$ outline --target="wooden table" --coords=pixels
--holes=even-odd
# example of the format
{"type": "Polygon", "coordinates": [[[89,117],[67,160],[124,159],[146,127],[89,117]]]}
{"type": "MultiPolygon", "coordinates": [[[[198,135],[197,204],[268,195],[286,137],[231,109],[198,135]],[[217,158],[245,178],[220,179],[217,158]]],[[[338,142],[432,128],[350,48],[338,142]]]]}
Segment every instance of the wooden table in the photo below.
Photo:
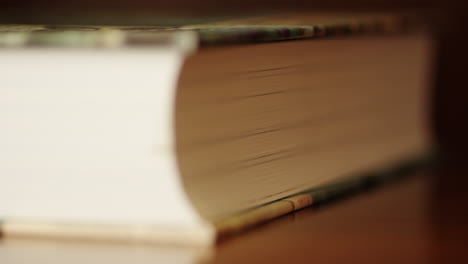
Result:
{"type": "Polygon", "coordinates": [[[431,246],[432,233],[431,226],[431,176],[427,173],[363,193],[317,208],[308,208],[277,220],[220,244],[213,262],[218,263],[331,263],[428,263],[432,257],[431,246]]]}
{"type": "Polygon", "coordinates": [[[433,185],[435,173],[426,171],[405,179],[318,207],[307,208],[219,242],[216,248],[209,250],[198,250],[182,248],[167,248],[151,245],[107,245],[87,243],[43,241],[3,241],[0,245],[0,264],[33,263],[186,263],[200,262],[225,264],[230,263],[408,263],[436,263],[450,260],[446,263],[463,263],[462,259],[467,260],[464,248],[468,249],[466,239],[463,235],[468,233],[467,223],[454,224],[450,221],[449,228],[440,227],[448,221],[440,221],[438,204],[435,200],[433,185]],[[455,230],[451,236],[447,230],[455,230]]]}

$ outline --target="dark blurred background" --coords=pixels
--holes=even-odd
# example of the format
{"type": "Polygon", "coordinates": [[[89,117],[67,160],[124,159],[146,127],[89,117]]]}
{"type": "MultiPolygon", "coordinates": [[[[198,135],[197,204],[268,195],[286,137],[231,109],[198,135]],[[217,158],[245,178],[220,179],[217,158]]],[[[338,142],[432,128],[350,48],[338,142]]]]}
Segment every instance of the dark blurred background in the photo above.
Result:
{"type": "Polygon", "coordinates": [[[81,24],[85,23],[102,24],[130,24],[160,22],[163,18],[174,21],[182,19],[216,18],[229,16],[248,15],[282,11],[341,11],[345,12],[354,11],[398,11],[431,13],[438,16],[463,16],[464,1],[454,0],[439,1],[431,0],[331,0],[324,1],[310,0],[225,0],[221,1],[213,0],[132,0],[47,0],[0,0],[1,6],[0,12],[2,22],[21,23],[61,23],[65,22],[81,24]]]}
{"type": "Polygon", "coordinates": [[[441,163],[437,171],[433,194],[433,204],[432,209],[434,227],[436,262],[460,262],[462,256],[466,259],[465,249],[467,245],[468,229],[468,174],[466,155],[468,147],[468,88],[467,53],[468,43],[467,39],[468,27],[468,1],[456,0],[329,0],[324,1],[310,0],[136,0],[129,1],[114,0],[0,0],[0,23],[74,24],[174,24],[193,23],[224,18],[289,11],[338,12],[370,11],[374,12],[392,11],[418,14],[435,34],[437,41],[436,62],[433,74],[433,84],[432,119],[433,129],[441,155],[441,163]]]}

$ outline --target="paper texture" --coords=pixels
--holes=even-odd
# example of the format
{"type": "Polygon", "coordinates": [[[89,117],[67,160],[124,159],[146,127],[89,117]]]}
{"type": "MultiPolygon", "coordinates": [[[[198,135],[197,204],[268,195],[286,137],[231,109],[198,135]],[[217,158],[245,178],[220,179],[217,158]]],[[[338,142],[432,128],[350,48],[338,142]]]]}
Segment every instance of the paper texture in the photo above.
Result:
{"type": "Polygon", "coordinates": [[[0,68],[2,72],[2,86],[0,90],[0,179],[3,187],[0,196],[0,219],[57,223],[96,224],[105,223],[121,225],[148,224],[174,228],[204,228],[205,236],[199,238],[208,243],[213,237],[191,206],[182,189],[174,153],[173,110],[176,82],[185,53],[173,47],[156,47],[145,49],[78,49],[74,50],[38,48],[0,50],[0,68]]]}

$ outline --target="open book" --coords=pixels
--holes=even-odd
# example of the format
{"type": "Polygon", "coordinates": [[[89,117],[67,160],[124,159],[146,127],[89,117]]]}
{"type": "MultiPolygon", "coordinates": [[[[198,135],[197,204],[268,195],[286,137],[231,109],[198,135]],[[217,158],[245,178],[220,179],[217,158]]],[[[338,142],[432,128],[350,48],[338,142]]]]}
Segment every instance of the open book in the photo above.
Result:
{"type": "Polygon", "coordinates": [[[427,126],[427,99],[431,44],[430,37],[424,32],[405,29],[397,18],[389,16],[308,17],[301,24],[284,17],[275,21],[258,19],[253,23],[234,22],[173,28],[135,27],[87,27],[3,26],[0,35],[0,67],[2,74],[0,93],[0,214],[3,235],[36,235],[120,239],[210,244],[221,230],[238,229],[240,223],[229,221],[239,215],[249,215],[240,222],[247,224],[312,204],[313,197],[302,192],[349,180],[363,172],[393,166],[426,153],[432,148],[427,126]]]}

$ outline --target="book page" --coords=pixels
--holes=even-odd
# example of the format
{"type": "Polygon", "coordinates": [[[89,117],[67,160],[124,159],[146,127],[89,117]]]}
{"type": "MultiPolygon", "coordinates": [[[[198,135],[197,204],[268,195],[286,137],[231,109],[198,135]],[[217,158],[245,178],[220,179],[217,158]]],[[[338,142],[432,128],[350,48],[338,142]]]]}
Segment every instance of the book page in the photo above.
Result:
{"type": "Polygon", "coordinates": [[[0,218],[7,223],[18,221],[65,224],[112,225],[130,227],[135,226],[138,233],[133,236],[145,236],[142,227],[151,226],[182,230],[198,230],[199,239],[206,242],[212,240],[212,235],[190,204],[183,191],[174,157],[173,112],[175,84],[184,56],[176,47],[155,47],[149,48],[51,48],[41,47],[0,49],[0,67],[2,74],[2,84],[0,90],[0,177],[2,188],[0,195],[0,218]]]}

